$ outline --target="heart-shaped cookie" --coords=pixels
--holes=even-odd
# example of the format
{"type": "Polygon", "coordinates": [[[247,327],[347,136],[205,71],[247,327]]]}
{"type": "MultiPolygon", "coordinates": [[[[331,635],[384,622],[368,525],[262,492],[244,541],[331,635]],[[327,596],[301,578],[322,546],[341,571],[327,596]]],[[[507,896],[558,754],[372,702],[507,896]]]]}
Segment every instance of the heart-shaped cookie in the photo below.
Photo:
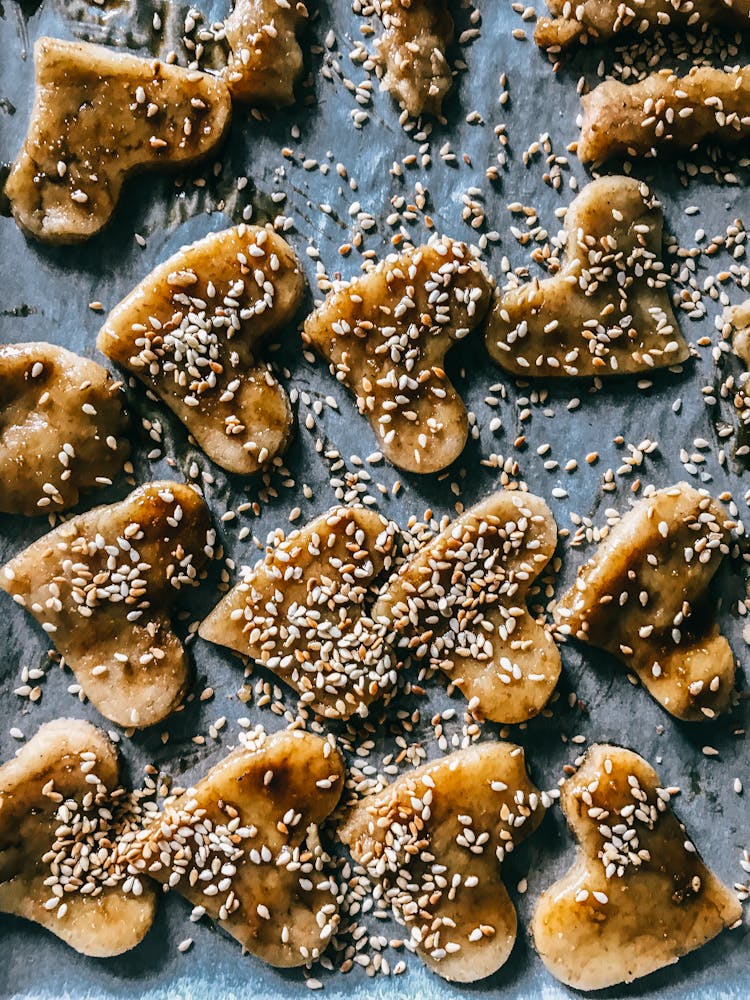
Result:
{"type": "Polygon", "coordinates": [[[87,43],[42,37],[35,44],[36,92],[28,132],[4,190],[18,226],[38,239],[53,243],[74,243],[90,238],[103,228],[114,212],[124,180],[135,171],[183,166],[203,158],[218,146],[228,128],[232,104],[227,86],[215,76],[87,43]]]}
{"type": "Polygon", "coordinates": [[[270,669],[300,693],[302,702],[327,718],[347,718],[355,712],[366,716],[369,703],[390,693],[396,685],[398,664],[392,645],[394,634],[388,622],[375,621],[370,612],[379,586],[392,565],[395,552],[395,525],[366,507],[336,507],[285,537],[279,532],[262,560],[228,593],[199,628],[200,637],[248,655],[270,669]]]}
{"type": "Polygon", "coordinates": [[[82,690],[105,717],[125,727],[144,728],[163,719],[181,704],[190,674],[187,654],[171,623],[183,588],[196,586],[214,549],[215,535],[204,500],[191,486],[167,481],[144,485],[116,504],[101,506],[70,519],[30,545],[0,570],[0,587],[36,619],[74,673],[82,690]]]}
{"type": "Polygon", "coordinates": [[[733,688],[736,661],[726,639],[719,630],[708,588],[727,550],[732,523],[723,508],[705,492],[699,491],[683,482],[640,499],[614,526],[591,559],[580,568],[576,582],[559,601],[554,612],[561,632],[609,651],[637,675],[650,694],[671,714],[689,721],[711,720],[730,705],[733,688]]]}
{"type": "Polygon", "coordinates": [[[118,955],[138,945],[151,926],[156,904],[153,887],[127,859],[139,818],[126,812],[127,798],[119,787],[119,766],[115,747],[99,729],[80,719],[59,719],[43,725],[14,758],[0,766],[0,910],[37,922],[82,954],[100,958],[118,955]]]}
{"type": "Polygon", "coordinates": [[[510,743],[488,742],[468,747],[402,775],[380,792],[363,798],[352,810],[338,834],[375,885],[379,883],[398,920],[409,930],[412,943],[425,963],[446,980],[470,983],[491,975],[507,961],[516,939],[517,915],[501,878],[500,868],[505,856],[536,829],[544,813],[538,791],[526,775],[523,749],[510,743]]]}
{"type": "Polygon", "coordinates": [[[557,535],[555,520],[544,501],[530,493],[506,490],[494,494],[452,521],[439,535],[416,551],[384,588],[372,613],[376,620],[389,622],[405,646],[419,659],[428,659],[431,666],[442,670],[469,700],[478,716],[505,723],[524,722],[542,710],[554,690],[561,668],[560,655],[549,631],[533,618],[526,605],[528,591],[555,551],[557,535]]]}
{"type": "Polygon", "coordinates": [[[329,361],[332,374],[354,393],[359,411],[369,419],[383,453],[395,465],[410,472],[427,473],[442,470],[462,453],[468,434],[467,409],[443,369],[445,355],[452,346],[481,324],[490,305],[492,282],[483,265],[466,244],[443,237],[431,239],[427,245],[387,257],[371,271],[337,288],[305,321],[302,340],[329,361]]]}
{"type": "Polygon", "coordinates": [[[183,895],[197,908],[193,914],[207,914],[251,952],[273,966],[284,967],[300,966],[316,959],[325,949],[338,922],[337,888],[327,868],[327,856],[320,843],[317,828],[335,808],[343,788],[344,766],[332,738],[326,739],[298,730],[287,730],[272,735],[256,734],[214,767],[183,795],[165,802],[163,810],[143,832],[137,847],[149,875],[183,895]]]}
{"type": "Polygon", "coordinates": [[[101,352],[135,375],[167,404],[213,461],[231,473],[252,474],[267,465],[285,448],[292,430],[292,415],[289,399],[269,367],[260,357],[263,341],[290,323],[298,310],[304,290],[304,277],[292,248],[270,228],[242,225],[214,233],[179,251],[151,272],[109,315],[96,341],[101,352]]]}
{"type": "Polygon", "coordinates": [[[662,261],[662,209],[643,182],[623,176],[607,176],[589,183],[569,206],[565,218],[567,240],[564,263],[557,274],[541,281],[535,279],[507,290],[496,300],[484,335],[489,353],[502,368],[514,375],[554,377],[610,376],[645,372],[683,362],[689,357],[689,349],[679,329],[667,289],[668,272],[662,261]]]}
{"type": "Polygon", "coordinates": [[[578,770],[562,787],[561,804],[578,844],[577,858],[567,874],[547,890],[538,901],[532,921],[533,940],[543,962],[555,977],[577,990],[599,990],[636,979],[672,963],[701,946],[742,917],[739,899],[707,868],[669,806],[670,796],[651,766],[636,753],[619,747],[592,745],[578,770]]]}

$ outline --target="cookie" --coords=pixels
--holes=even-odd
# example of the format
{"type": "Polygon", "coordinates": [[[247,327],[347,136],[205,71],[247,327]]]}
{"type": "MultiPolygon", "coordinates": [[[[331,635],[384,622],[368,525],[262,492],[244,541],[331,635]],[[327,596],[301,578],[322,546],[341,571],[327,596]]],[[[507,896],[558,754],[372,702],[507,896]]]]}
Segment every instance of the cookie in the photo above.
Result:
{"type": "Polygon", "coordinates": [[[602,82],[581,98],[582,115],[580,135],[577,145],[578,158],[584,163],[600,162],[616,157],[653,157],[662,151],[682,151],[709,140],[723,147],[748,141],[750,134],[750,65],[727,71],[704,66],[694,66],[683,78],[668,69],[660,70],[633,84],[626,84],[613,79],[602,82]]]}
{"type": "Polygon", "coordinates": [[[712,580],[728,550],[732,523],[718,502],[683,482],[640,499],[610,531],[591,559],[580,568],[576,582],[558,601],[554,614],[562,632],[610,652],[635,674],[653,697],[672,715],[688,721],[712,720],[731,705],[736,664],[731,648],[719,629],[710,592],[712,580]]]}
{"type": "Polygon", "coordinates": [[[221,601],[199,628],[200,637],[235,650],[260,662],[300,693],[300,702],[326,718],[347,718],[355,713],[366,716],[370,703],[388,696],[396,686],[398,666],[390,623],[377,621],[370,614],[379,587],[393,563],[396,548],[395,525],[366,507],[336,507],[284,537],[280,532],[273,538],[265,555],[221,601]]]}
{"type": "Polygon", "coordinates": [[[254,105],[280,109],[294,103],[294,88],[303,73],[303,53],[296,37],[310,16],[303,0],[236,0],[231,15],[224,21],[224,32],[230,47],[227,65],[222,75],[234,99],[254,105]]]}
{"type": "Polygon", "coordinates": [[[27,547],[0,570],[0,586],[41,625],[48,637],[74,673],[82,691],[106,718],[125,727],[144,728],[162,720],[180,705],[188,687],[189,661],[182,642],[174,631],[172,620],[182,590],[198,585],[205,564],[214,554],[215,535],[204,500],[192,487],[173,482],[155,482],[142,486],[118,503],[102,506],[71,518],[27,547]]]}
{"type": "Polygon", "coordinates": [[[750,27],[750,0],[647,0],[632,0],[628,5],[619,0],[578,0],[574,4],[567,0],[547,0],[547,6],[551,16],[538,18],[533,38],[540,47],[554,50],[565,49],[579,43],[614,41],[625,35],[647,36],[659,31],[708,29],[718,25],[741,29],[750,27]]]}
{"type": "Polygon", "coordinates": [[[232,103],[224,82],[208,74],[127,54],[96,45],[44,37],[35,44],[36,92],[28,132],[4,189],[17,224],[30,235],[47,243],[74,243],[88,239],[104,227],[115,210],[124,180],[137,170],[186,166],[203,158],[216,149],[228,128],[232,103]]]}
{"type": "Polygon", "coordinates": [[[97,345],[104,354],[137,377],[167,404],[209,457],[226,471],[247,475],[266,467],[287,446],[292,430],[292,411],[287,395],[261,355],[263,342],[290,324],[299,308],[305,285],[299,263],[290,246],[270,228],[242,225],[212,234],[177,252],[153,271],[110,313],[98,336],[97,345]]]}
{"type": "Polygon", "coordinates": [[[99,958],[113,957],[134,948],[146,935],[155,916],[156,900],[152,886],[127,859],[139,818],[127,814],[127,799],[119,785],[119,764],[115,747],[102,731],[80,719],[59,719],[42,726],[0,770],[0,911],[35,921],[83,955],[99,958]]]}
{"type": "Polygon", "coordinates": [[[170,797],[138,840],[136,852],[149,876],[181,894],[194,905],[193,917],[206,914],[251,953],[277,968],[310,964],[322,954],[338,924],[337,888],[328,869],[328,858],[319,841],[318,827],[336,807],[344,783],[343,762],[333,742],[306,732],[288,730],[269,735],[255,733],[179,797],[170,797]]]}
{"type": "Polygon", "coordinates": [[[474,982],[493,974],[506,963],[516,939],[517,921],[515,909],[501,878],[501,866],[508,853],[535,831],[544,814],[539,793],[526,774],[523,749],[510,743],[488,742],[468,747],[405,774],[379,792],[359,800],[337,833],[374,884],[380,886],[397,919],[409,930],[409,943],[435,973],[452,982],[474,982]]]}
{"type": "Polygon", "coordinates": [[[109,485],[119,476],[130,453],[127,417],[120,385],[99,364],[52,344],[34,342],[0,346],[0,511],[31,516],[55,514],[75,506],[82,495],[109,485]]]}
{"type": "Polygon", "coordinates": [[[562,786],[561,805],[578,843],[576,860],[567,873],[541,896],[535,908],[531,927],[536,948],[547,969],[559,980],[579,991],[599,990],[629,982],[676,962],[680,957],[696,949],[741,919],[742,909],[736,896],[718,880],[703,861],[670,807],[670,795],[651,766],[633,751],[613,746],[597,745],[590,747],[579,769],[562,786]]]}
{"type": "Polygon", "coordinates": [[[376,0],[375,6],[383,25],[383,32],[375,43],[381,77],[381,89],[390,93],[409,116],[418,117],[423,114],[440,115],[444,98],[452,86],[453,76],[445,53],[453,38],[453,21],[445,0],[376,0]]]}
{"type": "Polygon", "coordinates": [[[443,470],[462,453],[468,434],[467,409],[442,366],[448,350],[481,324],[490,305],[492,282],[484,267],[467,245],[444,237],[433,239],[425,246],[385,258],[375,269],[338,287],[304,322],[303,342],[329,361],[332,374],[354,393],[359,412],[368,418],[383,454],[396,466],[409,472],[428,473],[443,470]]]}
{"type": "Polygon", "coordinates": [[[559,271],[545,280],[534,279],[506,290],[495,302],[484,337],[489,354],[505,370],[516,376],[572,377],[605,376],[641,373],[683,362],[689,357],[689,348],[678,327],[667,286],[668,271],[662,260],[662,208],[644,183],[622,176],[607,176],[589,183],[569,206],[564,220],[567,237],[565,260],[559,271]]]}
{"type": "Polygon", "coordinates": [[[555,521],[545,502],[532,494],[509,490],[496,493],[450,522],[442,532],[415,552],[384,588],[373,611],[374,619],[389,622],[410,654],[441,670],[468,699],[476,715],[499,723],[525,722],[543,709],[555,688],[561,667],[559,652],[548,630],[530,614],[526,603],[529,590],[554,554],[557,536],[555,521]]]}

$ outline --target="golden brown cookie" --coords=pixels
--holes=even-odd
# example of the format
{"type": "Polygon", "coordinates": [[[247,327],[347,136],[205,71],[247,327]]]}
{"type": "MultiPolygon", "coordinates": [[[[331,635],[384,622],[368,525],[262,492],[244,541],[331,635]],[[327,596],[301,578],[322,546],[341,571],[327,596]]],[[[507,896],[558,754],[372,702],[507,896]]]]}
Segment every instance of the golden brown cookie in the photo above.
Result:
{"type": "Polygon", "coordinates": [[[12,759],[0,766],[0,910],[37,922],[83,955],[102,958],[118,955],[136,946],[147,933],[154,918],[156,903],[150,880],[142,878],[127,856],[138,818],[124,812],[116,750],[101,730],[80,719],[60,719],[43,725],[12,759]]]}
{"type": "Polygon", "coordinates": [[[151,272],[109,315],[96,341],[101,352],[135,375],[167,404],[210,458],[228,472],[254,474],[284,450],[292,431],[292,414],[288,397],[261,355],[263,341],[291,323],[301,304],[305,281],[293,249],[270,228],[242,225],[212,234],[179,251],[151,272]]]}
{"type": "Polygon", "coordinates": [[[629,982],[675,962],[682,956],[700,947],[742,918],[740,901],[708,869],[669,806],[670,795],[649,763],[632,751],[613,746],[592,745],[577,772],[562,785],[561,807],[578,842],[577,859],[566,874],[545,892],[538,901],[532,921],[533,939],[542,961],[555,977],[577,990],[598,990],[629,982]]]}
{"type": "Polygon", "coordinates": [[[628,4],[615,0],[547,0],[547,6],[551,16],[538,18],[534,34],[537,45],[544,48],[564,49],[576,43],[611,41],[627,34],[649,36],[655,32],[673,29],[692,29],[726,25],[730,27],[750,29],[750,0],[630,0],[628,4]]]}
{"type": "Polygon", "coordinates": [[[392,565],[395,552],[395,525],[366,507],[335,507],[286,537],[279,531],[262,559],[252,568],[202,623],[199,632],[202,638],[229,647],[260,662],[301,694],[301,702],[326,718],[346,718],[355,713],[366,716],[369,704],[390,694],[396,686],[398,663],[392,644],[395,637],[389,623],[376,621],[370,614],[378,588],[392,565]]]}
{"type": "Polygon", "coordinates": [[[230,46],[227,66],[222,75],[234,99],[256,105],[279,108],[294,104],[294,88],[303,72],[303,57],[297,35],[310,16],[303,0],[236,0],[232,12],[224,23],[225,36],[230,46]]]}
{"type": "Polygon", "coordinates": [[[36,90],[35,101],[24,145],[13,166],[5,190],[17,224],[35,238],[52,243],[76,243],[97,234],[110,219],[127,176],[139,170],[188,165],[208,155],[221,141],[229,124],[231,109],[230,95],[223,81],[204,73],[115,51],[93,44],[42,37],[35,44],[36,90]]]}
{"type": "Polygon", "coordinates": [[[61,512],[77,504],[81,495],[111,484],[122,471],[130,450],[127,434],[128,423],[119,386],[99,364],[52,344],[36,342],[0,346],[0,511],[31,516],[61,512]]]}
{"type": "Polygon", "coordinates": [[[173,482],[155,482],[140,487],[122,501],[75,516],[30,545],[0,570],[0,587],[35,618],[74,673],[83,692],[105,717],[125,727],[145,728],[161,720],[177,708],[185,695],[189,673],[188,656],[172,625],[172,616],[183,588],[196,586],[208,559],[213,555],[214,535],[207,508],[201,496],[190,486],[173,482]]]}
{"type": "Polygon", "coordinates": [[[207,914],[246,949],[274,967],[295,967],[313,961],[325,950],[338,923],[337,890],[328,870],[328,858],[320,843],[318,827],[335,808],[344,785],[344,765],[331,736],[326,740],[306,732],[287,730],[267,736],[258,734],[228,755],[182,796],[169,798],[140,838],[136,849],[149,875],[185,896],[195,906],[194,914],[207,914]]]}
{"type": "Polygon", "coordinates": [[[510,743],[488,742],[466,748],[402,775],[381,791],[360,800],[339,830],[339,837],[349,847],[355,860],[365,869],[372,883],[379,884],[397,919],[408,929],[411,942],[425,963],[446,980],[471,983],[492,974],[505,964],[516,940],[517,914],[501,878],[500,868],[505,857],[537,828],[544,814],[539,793],[527,776],[523,749],[510,743]]]}
{"type": "Polygon", "coordinates": [[[359,411],[368,418],[384,455],[395,465],[410,472],[427,473],[442,470],[462,453],[468,434],[467,409],[443,369],[445,355],[451,347],[481,324],[490,305],[492,281],[468,245],[444,237],[432,239],[427,245],[385,258],[376,268],[334,290],[304,323],[303,340],[330,362],[331,372],[354,393],[359,411]]]}
{"type": "Polygon", "coordinates": [[[561,671],[560,654],[548,630],[530,615],[526,603],[529,589],[552,557],[556,546],[557,532],[554,518],[543,500],[533,494],[507,490],[496,493],[453,520],[441,533],[414,553],[386,585],[373,611],[374,619],[388,622],[413,655],[444,671],[449,679],[469,699],[473,711],[480,717],[503,723],[522,723],[540,712],[549,700],[561,671]]]}
{"type": "Polygon", "coordinates": [[[453,21],[445,0],[376,0],[375,6],[383,25],[383,32],[374,45],[381,64],[381,88],[391,94],[408,114],[415,118],[423,114],[440,115],[444,97],[452,87],[453,78],[446,51],[453,39],[453,21]]]}
{"type": "Polygon", "coordinates": [[[746,142],[750,136],[750,66],[724,70],[694,65],[686,76],[679,77],[669,69],[660,70],[633,84],[626,84],[613,79],[606,80],[581,98],[582,112],[581,131],[577,146],[578,156],[583,163],[601,162],[614,157],[656,156],[659,151],[682,151],[706,141],[716,142],[720,147],[746,142]]]}
{"type": "Polygon", "coordinates": [[[617,523],[589,561],[580,568],[576,582],[557,604],[554,612],[561,631],[610,652],[635,674],[654,698],[675,717],[691,721],[711,720],[729,707],[733,691],[735,660],[726,638],[720,633],[709,591],[712,579],[727,552],[732,523],[719,503],[683,482],[640,499],[617,523]]]}
{"type": "Polygon", "coordinates": [[[535,279],[507,290],[496,299],[485,334],[487,349],[495,361],[510,373],[520,376],[568,377],[620,375],[646,372],[685,361],[690,352],[677,324],[667,287],[668,272],[662,261],[662,208],[644,183],[622,176],[608,176],[589,183],[569,206],[565,219],[567,238],[565,261],[558,273],[542,281],[535,279]]]}
{"type": "Polygon", "coordinates": [[[744,363],[750,371],[750,299],[746,299],[743,303],[725,308],[722,320],[730,325],[732,336],[732,345],[734,352],[744,363]]]}

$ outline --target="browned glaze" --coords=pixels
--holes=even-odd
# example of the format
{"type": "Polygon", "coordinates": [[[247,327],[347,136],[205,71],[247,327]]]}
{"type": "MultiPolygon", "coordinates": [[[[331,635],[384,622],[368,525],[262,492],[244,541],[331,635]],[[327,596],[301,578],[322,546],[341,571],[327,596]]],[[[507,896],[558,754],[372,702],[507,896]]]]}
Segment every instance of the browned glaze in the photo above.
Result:
{"type": "Polygon", "coordinates": [[[33,237],[55,243],[72,243],[90,238],[106,224],[115,209],[124,179],[136,170],[190,163],[207,155],[221,141],[230,120],[231,102],[225,83],[206,74],[88,44],[41,37],[35,44],[36,96],[28,131],[5,188],[16,222],[33,237]]]}
{"type": "Polygon", "coordinates": [[[727,640],[721,635],[710,608],[708,587],[727,550],[731,523],[722,507],[707,495],[681,483],[640,500],[610,532],[593,557],[581,567],[576,583],[560,600],[554,613],[564,632],[611,652],[633,671],[656,700],[674,716],[693,721],[713,719],[730,705],[736,664],[727,640]]]}
{"type": "Polygon", "coordinates": [[[64,511],[77,503],[81,494],[109,485],[122,471],[130,450],[126,432],[128,423],[119,386],[103,367],[62,348],[44,342],[0,346],[0,511],[34,516],[64,511]]]}
{"type": "Polygon", "coordinates": [[[390,622],[414,656],[429,659],[430,666],[443,670],[453,684],[465,694],[477,716],[510,724],[525,721],[538,713],[548,701],[560,673],[560,655],[548,631],[530,615],[526,605],[528,590],[554,554],[557,535],[554,518],[543,500],[529,493],[501,490],[455,519],[433,540],[415,552],[383,590],[372,616],[390,622]]]}
{"type": "Polygon", "coordinates": [[[149,875],[173,888],[217,922],[251,952],[272,965],[282,967],[299,966],[323,953],[338,922],[335,883],[329,883],[327,857],[318,838],[318,827],[336,806],[343,787],[343,762],[333,742],[305,732],[288,730],[266,737],[258,734],[215,766],[184,795],[170,799],[139,839],[138,850],[149,875]]]}
{"type": "Polygon", "coordinates": [[[15,757],[0,767],[0,910],[38,922],[80,953],[96,957],[112,957],[135,947],[146,934],[152,922],[156,904],[154,890],[127,861],[127,847],[132,831],[117,804],[123,792],[118,786],[119,769],[115,748],[102,732],[85,721],[62,718],[43,726],[15,757]]]}
{"type": "Polygon", "coordinates": [[[656,772],[637,753],[617,747],[598,745],[589,749],[579,770],[563,784],[561,804],[578,844],[578,858],[565,876],[541,895],[531,924],[536,947],[547,968],[561,981],[579,990],[602,989],[646,975],[696,949],[741,918],[740,902],[707,868],[669,806],[670,792],[661,786],[656,772]]]}

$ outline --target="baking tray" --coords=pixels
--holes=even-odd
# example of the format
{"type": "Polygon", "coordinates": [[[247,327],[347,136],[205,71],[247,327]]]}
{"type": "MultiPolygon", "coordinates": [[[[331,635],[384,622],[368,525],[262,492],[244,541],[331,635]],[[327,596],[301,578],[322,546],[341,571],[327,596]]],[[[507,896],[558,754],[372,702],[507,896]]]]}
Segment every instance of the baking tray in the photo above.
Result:
{"type": "MultiPolygon", "coordinates": [[[[497,276],[503,259],[538,270],[512,233],[508,202],[533,205],[551,237],[560,227],[555,210],[569,203],[571,178],[585,184],[586,173],[565,148],[576,137],[577,78],[595,79],[596,64],[621,58],[612,50],[590,48],[574,54],[557,74],[531,41],[512,38],[513,28],[534,29],[504,2],[485,5],[479,37],[453,47],[452,58],[466,63],[445,106],[446,125],[435,124],[428,136],[404,132],[389,96],[375,92],[369,106],[358,105],[347,78],[359,84],[367,75],[348,58],[366,23],[345,0],[322,0],[305,38],[311,79],[307,103],[260,122],[240,107],[217,163],[178,179],[147,174],[127,186],[113,221],[103,235],[78,248],[50,248],[26,240],[8,218],[0,218],[0,339],[4,342],[44,339],[96,358],[95,337],[102,317],[87,307],[96,299],[110,309],[139,279],[177,247],[252,213],[255,222],[283,212],[293,223],[285,235],[299,254],[316,295],[316,251],[330,276],[357,274],[362,254],[339,255],[338,248],[362,232],[361,249],[383,255],[398,228],[386,223],[394,196],[415,207],[403,230],[418,243],[433,228],[467,240],[489,234],[485,258],[497,276]],[[463,217],[466,198],[484,204],[485,223],[475,231],[463,217]],[[561,158],[559,191],[545,182],[547,150],[561,158]],[[365,231],[350,210],[355,200],[376,222],[365,231]],[[508,160],[493,183],[484,176],[503,148],[508,160]],[[391,165],[413,155],[416,162],[395,176],[391,165]],[[501,73],[507,73],[509,100],[499,103],[501,73]],[[508,126],[506,148],[493,131],[500,122],[508,126]],[[448,141],[457,159],[449,163],[439,152],[448,141]],[[307,158],[329,165],[328,173],[302,164],[307,158]],[[335,169],[344,163],[356,191],[335,169]],[[357,130],[353,115],[364,110],[368,117],[357,130]],[[250,178],[243,191],[236,190],[237,175],[250,178]]],[[[370,490],[383,514],[401,521],[430,507],[438,516],[474,502],[498,486],[504,460],[517,462],[516,476],[549,502],[560,529],[572,529],[571,512],[602,526],[607,508],[626,509],[635,479],[661,487],[683,478],[733,496],[745,517],[747,481],[727,439],[727,463],[719,465],[717,426],[732,424],[731,405],[712,394],[737,361],[723,356],[719,370],[707,345],[679,372],[604,384],[518,385],[494,367],[475,336],[449,354],[449,370],[477,420],[478,434],[448,475],[420,478],[366,463],[374,482],[403,485],[397,497],[370,490]],[[659,444],[629,476],[615,472],[646,438],[659,444]],[[703,463],[686,472],[679,451],[695,454],[697,437],[709,442],[703,463]],[[601,456],[593,467],[583,457],[594,450],[601,456]],[[576,472],[563,471],[570,458],[579,463],[576,472]],[[490,432],[494,415],[503,425],[490,432]]],[[[606,656],[566,644],[558,696],[550,716],[507,731],[526,748],[531,775],[540,787],[552,787],[584,747],[569,741],[577,735],[631,746],[656,765],[664,780],[682,787],[676,806],[709,864],[730,884],[747,878],[738,864],[748,836],[747,798],[732,791],[735,776],[750,789],[746,699],[728,719],[695,727],[672,720],[606,656]],[[701,752],[707,744],[720,752],[710,759],[701,752]]],[[[240,566],[258,557],[251,539],[287,522],[294,506],[308,518],[336,501],[335,483],[375,450],[374,435],[322,363],[306,362],[295,330],[289,330],[274,354],[289,387],[303,394],[295,405],[298,428],[285,460],[289,473],[266,483],[227,476],[187,443],[186,433],[163,408],[154,409],[139,389],[131,389],[137,481],[204,470],[214,477],[204,488],[228,555],[240,566]],[[217,518],[245,501],[261,500],[261,512],[222,522],[217,518]],[[160,420],[163,458],[148,458],[157,446],[140,421],[160,420]],[[338,409],[325,404],[312,433],[303,424],[313,402],[336,399],[338,409]],[[315,447],[316,437],[345,461],[339,470],[315,447]],[[315,490],[310,502],[302,496],[302,482],[315,490]]],[[[83,959],[38,926],[0,915],[0,997],[269,998],[303,994],[305,974],[266,968],[209,924],[190,924],[187,904],[176,894],[162,900],[154,926],[140,947],[118,959],[83,959]],[[176,944],[189,935],[195,942],[188,954],[177,953],[176,944]]],[[[11,160],[23,138],[33,97],[32,44],[42,34],[91,39],[160,55],[179,44],[187,8],[178,4],[106,0],[99,7],[80,0],[0,0],[0,160],[11,160]],[[158,35],[151,28],[155,10],[164,24],[158,35]]],[[[514,852],[503,873],[519,912],[518,942],[507,965],[491,979],[467,988],[444,983],[410,955],[405,975],[371,978],[358,965],[347,975],[316,970],[329,997],[470,997],[559,998],[575,994],[552,979],[534,954],[527,931],[534,900],[572,862],[573,845],[560,811],[554,807],[537,835],[514,852]]],[[[185,784],[202,773],[236,743],[240,716],[277,730],[285,720],[236,696],[244,680],[241,663],[227,651],[197,640],[195,691],[210,682],[216,696],[121,744],[127,776],[136,783],[150,760],[185,784]],[[221,715],[229,720],[217,739],[197,747],[191,740],[221,715]]],[[[37,705],[14,695],[22,666],[48,666],[44,634],[6,598],[0,616],[0,760],[18,749],[8,730],[15,725],[29,738],[43,722],[65,714],[102,722],[96,710],[66,692],[73,676],[50,665],[37,705]]],[[[633,166],[664,202],[666,228],[681,246],[693,247],[698,227],[711,237],[748,212],[747,165],[706,156],[689,185],[675,162],[633,166]]],[[[674,966],[602,997],[741,998],[749,996],[747,923],[674,966]]],[[[745,593],[741,563],[726,564],[719,579],[721,625],[740,661],[739,687],[746,687],[744,621],[735,608],[745,593]]],[[[45,520],[0,517],[0,559],[11,557],[47,529],[45,520]]],[[[450,702],[458,711],[447,735],[460,730],[464,701],[435,679],[425,698],[401,701],[425,721],[450,702]]],[[[688,340],[718,339],[713,322],[722,305],[707,298],[705,316],[679,319],[688,340]]],[[[592,545],[571,548],[561,539],[558,593],[569,584],[592,545]]],[[[217,571],[192,599],[191,619],[201,617],[218,598],[217,571]]],[[[721,253],[694,260],[699,282],[734,263],[721,253]]],[[[472,7],[455,5],[457,35],[473,26],[472,7]]],[[[432,758],[438,751],[428,724],[413,732],[432,758]]],[[[715,62],[737,62],[748,50],[716,48],[715,62]]],[[[390,735],[378,735],[373,760],[394,747],[390,735]]],[[[691,43],[664,59],[685,67],[691,43]]],[[[88,505],[127,493],[123,481],[88,505]]],[[[205,6],[208,21],[225,16],[225,5],[205,6]]],[[[744,297],[735,280],[724,285],[732,302],[744,297]]],[[[678,272],[673,292],[687,287],[678,272]]]]}

